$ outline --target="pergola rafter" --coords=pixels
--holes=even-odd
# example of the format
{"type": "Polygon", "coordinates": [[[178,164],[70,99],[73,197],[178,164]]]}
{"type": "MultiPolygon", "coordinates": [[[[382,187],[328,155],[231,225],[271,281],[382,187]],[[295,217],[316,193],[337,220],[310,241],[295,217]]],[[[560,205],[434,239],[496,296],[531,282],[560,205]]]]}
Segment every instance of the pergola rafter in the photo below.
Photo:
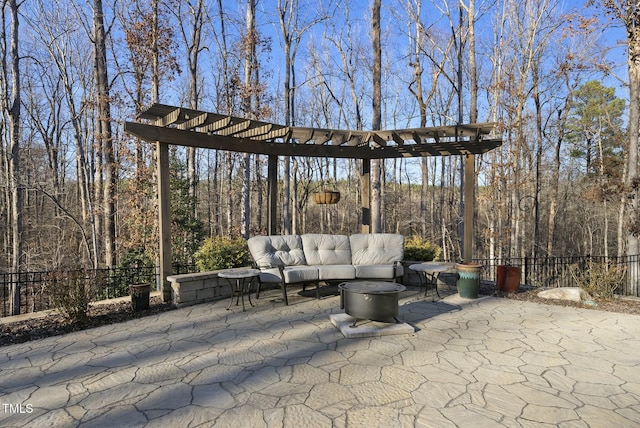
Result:
{"type": "MultiPolygon", "coordinates": [[[[372,159],[379,159],[436,156],[464,156],[465,168],[465,182],[473,184],[475,180],[474,165],[474,155],[486,153],[500,146],[502,142],[500,136],[495,135],[496,123],[487,123],[376,131],[346,130],[287,126],[214,113],[160,104],[155,104],[138,115],[138,122],[125,122],[124,131],[143,140],[156,144],[157,150],[160,223],[160,266],[164,301],[170,300],[170,291],[166,278],[171,272],[169,184],[168,175],[168,145],[176,145],[266,155],[268,156],[268,233],[276,233],[277,203],[277,162],[279,156],[295,156],[362,159],[361,181],[363,198],[362,204],[363,232],[369,232],[370,206],[369,196],[370,178],[370,163],[372,159]]],[[[472,231],[474,204],[473,185],[465,185],[464,190],[464,260],[472,260],[472,231]]]]}

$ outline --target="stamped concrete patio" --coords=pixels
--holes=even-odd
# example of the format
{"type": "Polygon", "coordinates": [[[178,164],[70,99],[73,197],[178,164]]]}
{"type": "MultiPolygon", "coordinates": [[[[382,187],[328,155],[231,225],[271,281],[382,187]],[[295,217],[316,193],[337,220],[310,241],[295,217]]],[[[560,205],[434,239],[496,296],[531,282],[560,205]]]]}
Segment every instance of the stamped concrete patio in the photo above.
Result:
{"type": "Polygon", "coordinates": [[[290,307],[274,301],[279,292],[265,293],[254,308],[225,310],[227,301],[198,305],[132,321],[27,343],[0,348],[0,427],[126,426],[313,427],[545,427],[640,426],[640,317],[488,297],[470,301],[451,295],[434,304],[417,289],[410,288],[400,296],[400,318],[416,328],[413,334],[347,339],[330,323],[329,314],[340,313],[338,297],[292,299],[290,307]]]}

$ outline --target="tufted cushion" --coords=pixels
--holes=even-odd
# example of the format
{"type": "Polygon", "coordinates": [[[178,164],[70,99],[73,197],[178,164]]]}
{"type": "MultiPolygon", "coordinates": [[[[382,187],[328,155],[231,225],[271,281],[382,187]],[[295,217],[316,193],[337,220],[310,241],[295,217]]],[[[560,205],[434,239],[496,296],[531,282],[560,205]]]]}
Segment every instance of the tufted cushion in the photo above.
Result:
{"type": "Polygon", "coordinates": [[[352,263],[355,265],[377,265],[392,264],[403,259],[404,249],[404,236],[400,234],[380,233],[374,234],[355,234],[350,236],[350,242],[352,254],[352,263]]]}
{"type": "Polygon", "coordinates": [[[316,234],[305,234],[301,236],[302,240],[303,248],[306,260],[309,265],[351,265],[351,250],[348,236],[344,235],[316,234]]]}
{"type": "Polygon", "coordinates": [[[292,266],[305,265],[306,261],[304,253],[302,249],[302,242],[300,236],[296,235],[275,235],[271,236],[258,236],[250,238],[247,243],[252,256],[258,267],[265,268],[279,266],[292,266]]]}

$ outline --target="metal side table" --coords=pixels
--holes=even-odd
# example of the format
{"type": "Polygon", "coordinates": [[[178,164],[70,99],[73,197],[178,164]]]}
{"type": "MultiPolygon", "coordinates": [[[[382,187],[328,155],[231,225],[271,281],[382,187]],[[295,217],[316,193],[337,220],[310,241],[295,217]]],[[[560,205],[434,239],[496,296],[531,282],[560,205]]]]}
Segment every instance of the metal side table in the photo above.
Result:
{"type": "Polygon", "coordinates": [[[437,262],[425,262],[423,263],[413,264],[409,266],[409,269],[413,270],[418,273],[421,285],[425,287],[425,298],[427,295],[427,287],[431,288],[431,293],[432,301],[434,301],[434,290],[438,297],[441,298],[438,291],[437,283],[438,277],[441,273],[448,272],[455,272],[455,263],[437,262]]]}
{"type": "Polygon", "coordinates": [[[250,291],[251,284],[255,278],[259,276],[260,272],[258,269],[248,268],[234,268],[221,271],[218,273],[218,277],[227,279],[229,281],[231,288],[231,299],[227,310],[229,310],[233,302],[234,294],[236,297],[236,307],[241,299],[243,311],[245,311],[244,294],[248,294],[249,302],[251,306],[254,306],[251,300],[250,291]]]}

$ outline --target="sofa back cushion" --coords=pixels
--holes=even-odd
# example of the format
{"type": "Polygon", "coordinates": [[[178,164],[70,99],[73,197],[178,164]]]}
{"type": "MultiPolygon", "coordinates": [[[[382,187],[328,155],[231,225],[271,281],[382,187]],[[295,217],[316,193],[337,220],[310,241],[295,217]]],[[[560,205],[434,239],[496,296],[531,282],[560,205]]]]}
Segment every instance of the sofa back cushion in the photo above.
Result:
{"type": "Polygon", "coordinates": [[[390,264],[403,259],[404,251],[404,236],[400,234],[380,233],[372,234],[355,234],[350,236],[350,242],[352,254],[352,263],[355,265],[373,265],[390,264]]]}
{"type": "Polygon", "coordinates": [[[349,237],[345,235],[319,234],[302,234],[302,239],[303,247],[306,260],[309,265],[350,265],[352,261],[349,237]]]}
{"type": "Polygon", "coordinates": [[[254,260],[258,267],[263,268],[279,266],[294,266],[307,264],[302,247],[302,241],[299,235],[274,235],[270,236],[256,236],[251,238],[247,241],[248,247],[254,260]]]}

